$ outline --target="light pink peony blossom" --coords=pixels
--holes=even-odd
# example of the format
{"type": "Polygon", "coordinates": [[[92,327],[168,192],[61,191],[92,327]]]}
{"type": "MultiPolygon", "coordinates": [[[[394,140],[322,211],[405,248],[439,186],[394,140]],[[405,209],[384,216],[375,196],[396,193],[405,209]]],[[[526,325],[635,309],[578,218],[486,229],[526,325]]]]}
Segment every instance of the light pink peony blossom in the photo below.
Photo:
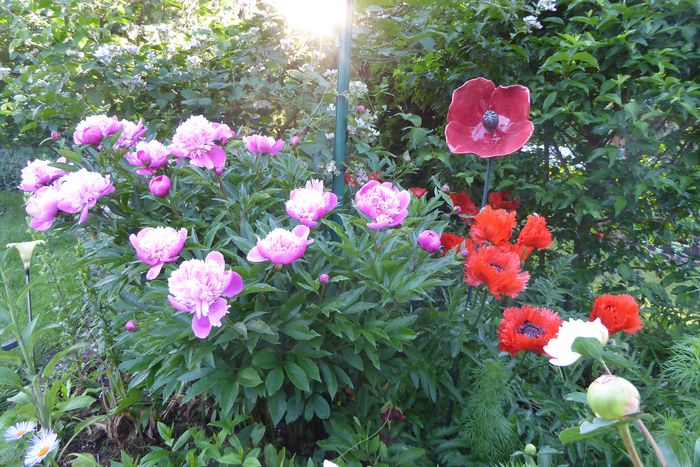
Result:
{"type": "Polygon", "coordinates": [[[242,138],[246,148],[252,153],[258,155],[266,154],[273,155],[282,150],[284,146],[284,140],[276,140],[274,138],[260,135],[252,135],[242,138]]]}
{"type": "MultiPolygon", "coordinates": [[[[51,161],[37,159],[28,162],[26,167],[21,170],[21,182],[19,186],[20,189],[27,192],[33,192],[44,186],[51,184],[54,181],[67,173],[64,170],[50,166],[51,161]]],[[[65,163],[66,159],[62,157],[55,162],[65,163]]]]}
{"type": "Polygon", "coordinates": [[[70,173],[61,178],[57,184],[60,196],[58,207],[61,211],[72,213],[82,212],[78,224],[82,223],[86,220],[89,208],[95,205],[98,199],[112,193],[116,190],[110,180],[109,175],[103,176],[99,173],[87,171],[85,168],[78,171],[70,173]]]}
{"type": "Polygon", "coordinates": [[[440,237],[435,231],[431,230],[424,230],[418,235],[417,242],[420,248],[430,253],[434,253],[440,250],[441,246],[441,242],[440,237]]]}
{"type": "Polygon", "coordinates": [[[120,124],[122,127],[122,131],[113,147],[116,148],[124,148],[128,149],[133,148],[146,132],[146,128],[143,126],[143,122],[140,120],[135,124],[132,122],[125,120],[121,120],[120,124]]]}
{"type": "Polygon", "coordinates": [[[307,182],[305,188],[298,188],[291,191],[290,198],[286,203],[286,211],[289,216],[300,221],[304,225],[311,227],[317,226],[317,221],[337,206],[337,198],[335,194],[323,191],[323,181],[317,180],[312,180],[307,182]]]}
{"type": "Polygon", "coordinates": [[[355,201],[357,209],[363,214],[370,218],[371,222],[366,225],[373,229],[382,229],[388,227],[394,227],[400,224],[404,220],[408,213],[407,208],[410,201],[410,192],[405,190],[401,191],[389,182],[380,183],[379,181],[371,180],[362,187],[355,195],[355,201]]]}
{"type": "Polygon", "coordinates": [[[52,225],[54,220],[58,213],[58,205],[60,198],[60,194],[57,187],[52,185],[43,187],[34,192],[32,196],[27,201],[25,210],[31,218],[30,227],[35,230],[42,231],[48,230],[52,225]]]}
{"type": "Polygon", "coordinates": [[[280,228],[275,229],[267,235],[265,239],[258,239],[256,246],[251,249],[246,258],[252,262],[257,262],[270,261],[275,264],[289,264],[302,257],[306,250],[307,245],[314,241],[307,239],[311,229],[304,225],[300,225],[290,231],[280,228]]]}
{"type": "Polygon", "coordinates": [[[155,174],[156,170],[167,165],[171,153],[169,149],[161,143],[156,140],[150,141],[141,141],[137,143],[134,151],[125,154],[125,159],[128,164],[137,167],[142,167],[135,172],[140,175],[150,175],[155,174]]]}
{"type": "Polygon", "coordinates": [[[129,239],[136,251],[137,257],[142,261],[151,266],[146,276],[147,280],[152,280],[156,278],[160,272],[164,264],[175,261],[184,246],[187,235],[187,229],[183,228],[178,231],[170,227],[157,227],[155,228],[147,227],[140,230],[136,235],[132,234],[129,239]]]}
{"type": "Polygon", "coordinates": [[[234,134],[227,125],[210,122],[202,116],[192,116],[178,127],[169,148],[172,153],[178,157],[189,158],[192,165],[211,169],[224,167],[226,160],[226,155],[223,149],[215,143],[225,144],[234,134]]]}
{"type": "Polygon", "coordinates": [[[228,313],[229,305],[223,297],[233,297],[243,291],[243,281],[240,275],[233,271],[225,271],[224,256],[220,252],[212,251],[207,256],[205,260],[190,260],[183,262],[177,270],[173,272],[168,280],[170,294],[168,299],[175,310],[193,313],[192,327],[194,334],[199,338],[206,338],[209,334],[212,326],[221,327],[221,318],[228,313]]]}
{"type": "Polygon", "coordinates": [[[82,145],[99,145],[103,139],[115,134],[122,129],[122,124],[116,116],[109,117],[105,115],[94,115],[86,118],[78,124],[74,132],[73,137],[75,144],[82,145]]]}

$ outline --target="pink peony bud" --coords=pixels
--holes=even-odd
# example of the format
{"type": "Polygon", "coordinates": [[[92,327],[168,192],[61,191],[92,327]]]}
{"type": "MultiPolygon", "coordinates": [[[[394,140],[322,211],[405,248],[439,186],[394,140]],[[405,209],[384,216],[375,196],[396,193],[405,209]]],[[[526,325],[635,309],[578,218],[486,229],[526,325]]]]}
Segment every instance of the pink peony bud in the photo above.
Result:
{"type": "Polygon", "coordinates": [[[597,417],[605,419],[615,420],[627,415],[631,415],[639,412],[640,402],[640,396],[638,391],[634,385],[625,379],[612,375],[602,375],[593,382],[589,387],[587,393],[588,404],[597,417]]]}
{"type": "Polygon", "coordinates": [[[134,320],[130,320],[124,325],[124,329],[129,332],[134,332],[138,329],[137,322],[134,320]]]}
{"type": "Polygon", "coordinates": [[[448,193],[450,192],[450,188],[449,185],[445,184],[442,187],[442,191],[446,193],[448,193]]]}
{"type": "Polygon", "coordinates": [[[300,140],[299,136],[296,136],[296,135],[292,137],[290,142],[291,142],[292,145],[296,145],[299,144],[300,140]]]}
{"type": "Polygon", "coordinates": [[[428,252],[431,253],[437,252],[441,246],[440,236],[436,232],[432,230],[425,230],[419,234],[417,241],[419,247],[428,252]]]}
{"type": "Polygon", "coordinates": [[[154,196],[159,197],[164,197],[168,195],[171,187],[171,181],[169,177],[165,175],[161,175],[153,178],[149,183],[149,189],[154,196]]]}
{"type": "Polygon", "coordinates": [[[51,132],[51,138],[53,141],[57,141],[61,139],[61,135],[58,131],[54,130],[52,131],[51,132]]]}
{"type": "Polygon", "coordinates": [[[462,211],[460,206],[456,206],[455,205],[453,213],[454,212],[456,214],[460,214],[462,211]]]}
{"type": "Polygon", "coordinates": [[[224,170],[222,167],[216,167],[215,170],[215,172],[217,176],[221,176],[223,174],[224,170]]]}
{"type": "Polygon", "coordinates": [[[319,275],[319,282],[322,284],[327,284],[330,280],[330,278],[328,274],[323,273],[319,275]]]}
{"type": "Polygon", "coordinates": [[[355,108],[355,109],[358,113],[362,113],[366,110],[365,106],[361,105],[357,105],[355,108]]]}

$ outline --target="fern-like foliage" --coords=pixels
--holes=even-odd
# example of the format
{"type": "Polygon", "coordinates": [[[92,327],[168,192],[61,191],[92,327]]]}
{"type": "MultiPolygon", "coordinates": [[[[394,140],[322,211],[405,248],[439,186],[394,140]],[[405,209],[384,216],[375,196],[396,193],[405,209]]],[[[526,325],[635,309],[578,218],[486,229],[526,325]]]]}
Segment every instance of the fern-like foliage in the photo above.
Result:
{"type": "Polygon", "coordinates": [[[663,376],[677,388],[685,391],[689,393],[692,391],[697,395],[700,387],[700,336],[686,336],[671,347],[672,356],[663,363],[663,376]]]}

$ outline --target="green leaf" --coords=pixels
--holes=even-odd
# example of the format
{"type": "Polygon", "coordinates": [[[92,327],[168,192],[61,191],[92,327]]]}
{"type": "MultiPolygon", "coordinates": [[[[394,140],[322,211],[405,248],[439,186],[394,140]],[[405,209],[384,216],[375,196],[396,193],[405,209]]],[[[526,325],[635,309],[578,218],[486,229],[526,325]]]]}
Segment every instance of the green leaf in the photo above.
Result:
{"type": "Polygon", "coordinates": [[[321,382],[321,380],[318,366],[314,362],[314,361],[306,357],[302,356],[297,356],[296,358],[297,362],[304,370],[307,376],[311,379],[316,381],[321,382]]]}
{"type": "Polygon", "coordinates": [[[603,347],[598,339],[591,337],[577,337],[572,346],[572,350],[579,353],[583,356],[597,361],[602,363],[603,347]]]}
{"type": "Polygon", "coordinates": [[[60,405],[58,410],[61,412],[65,412],[89,407],[95,402],[95,398],[87,395],[82,395],[78,396],[72,397],[60,405]]]}
{"type": "Polygon", "coordinates": [[[21,381],[19,377],[16,372],[9,368],[5,367],[0,367],[0,386],[7,385],[19,388],[22,386],[21,381]]]}
{"type": "Polygon", "coordinates": [[[286,411],[287,407],[287,402],[285,393],[283,391],[279,391],[272,396],[268,398],[267,403],[269,413],[274,426],[276,426],[280,422],[286,411]]]}
{"type": "Polygon", "coordinates": [[[600,68],[599,64],[597,60],[594,56],[587,52],[576,52],[571,58],[571,60],[584,62],[598,69],[600,68]]]}
{"type": "Polygon", "coordinates": [[[283,333],[295,339],[302,340],[310,340],[320,335],[309,328],[305,322],[297,320],[286,323],[284,326],[283,325],[280,329],[283,333]]]}
{"type": "Polygon", "coordinates": [[[230,452],[225,455],[218,458],[218,462],[228,465],[241,465],[243,461],[242,454],[234,452],[230,452]]]}
{"type": "Polygon", "coordinates": [[[415,460],[420,459],[425,457],[426,450],[422,448],[409,448],[393,456],[390,460],[390,465],[413,465],[415,460]]]}
{"type": "Polygon", "coordinates": [[[255,369],[249,367],[242,370],[238,375],[238,381],[242,386],[250,388],[255,387],[262,383],[262,380],[259,375],[255,369]]]}
{"type": "Polygon", "coordinates": [[[615,216],[619,215],[624,209],[627,205],[627,199],[623,196],[617,196],[614,203],[615,216]]]}
{"type": "Polygon", "coordinates": [[[271,370],[267,375],[265,381],[266,390],[268,395],[271,396],[279,391],[283,384],[284,380],[284,371],[280,366],[271,370]]]}
{"type": "Polygon", "coordinates": [[[302,367],[295,363],[290,361],[285,361],[283,365],[286,374],[290,381],[298,388],[309,393],[310,389],[309,382],[305,372],[302,367]]]}
{"type": "Polygon", "coordinates": [[[572,392],[574,393],[570,393],[565,396],[565,400],[580,403],[586,404],[588,403],[587,398],[587,394],[583,392],[572,392]]]}

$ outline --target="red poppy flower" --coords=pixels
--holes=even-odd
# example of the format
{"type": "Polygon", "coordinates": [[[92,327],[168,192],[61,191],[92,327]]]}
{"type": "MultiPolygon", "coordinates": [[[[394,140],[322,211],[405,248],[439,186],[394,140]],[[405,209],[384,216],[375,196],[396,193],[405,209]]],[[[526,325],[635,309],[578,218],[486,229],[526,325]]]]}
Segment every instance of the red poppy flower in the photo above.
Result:
{"type": "Polygon", "coordinates": [[[426,194],[427,190],[426,188],[418,187],[414,187],[407,189],[415,196],[419,199],[423,197],[426,194]]]}
{"type": "Polygon", "coordinates": [[[454,234],[447,233],[443,233],[440,238],[440,241],[443,248],[443,252],[442,256],[444,256],[451,250],[459,248],[458,254],[465,250],[467,251],[467,256],[472,253],[476,250],[476,245],[470,239],[454,234]]]}
{"type": "Polygon", "coordinates": [[[470,80],[454,91],[447,117],[448,122],[445,132],[447,144],[451,152],[457,154],[472,153],[483,158],[505,156],[518,150],[531,138],[535,126],[529,121],[530,99],[528,88],[520,85],[497,87],[489,80],[479,77],[470,80]]]}
{"type": "Polygon", "coordinates": [[[529,272],[521,272],[521,263],[517,254],[505,251],[495,246],[482,246],[474,253],[469,255],[465,267],[465,282],[474,287],[485,283],[490,293],[499,300],[503,294],[514,298],[524,289],[529,278],[529,272]]]}
{"type": "Polygon", "coordinates": [[[552,236],[547,226],[545,218],[537,214],[528,216],[526,223],[518,235],[517,244],[530,248],[544,249],[549,247],[552,242],[552,236]]]}
{"type": "Polygon", "coordinates": [[[356,187],[358,185],[357,184],[351,174],[346,173],[344,176],[344,180],[345,184],[352,187],[356,187]]]}
{"type": "Polygon", "coordinates": [[[556,336],[562,321],[557,312],[544,308],[525,305],[521,307],[509,307],[504,310],[503,318],[499,325],[498,336],[500,349],[508,352],[514,357],[519,351],[530,350],[546,355],[543,348],[550,340],[556,336]]]}
{"type": "Polygon", "coordinates": [[[489,242],[494,245],[502,245],[508,242],[512,234],[512,231],[516,223],[515,217],[517,213],[499,209],[494,210],[487,204],[479,213],[474,216],[474,223],[471,228],[470,233],[471,238],[478,244],[482,244],[485,242],[489,242]]]}
{"type": "Polygon", "coordinates": [[[464,192],[456,193],[450,192],[449,195],[455,207],[455,208],[459,208],[459,214],[468,216],[472,216],[476,214],[479,210],[476,205],[468,195],[464,192]]]}
{"type": "Polygon", "coordinates": [[[631,334],[638,332],[642,327],[642,323],[639,314],[639,306],[636,301],[632,296],[626,294],[616,295],[605,294],[596,298],[593,304],[593,308],[588,321],[592,321],[599,317],[603,324],[611,334],[621,331],[631,334]]]}
{"type": "Polygon", "coordinates": [[[511,198],[511,194],[508,192],[491,192],[488,197],[488,204],[494,209],[503,209],[511,211],[515,211],[520,204],[520,200],[511,198]]]}
{"type": "Polygon", "coordinates": [[[370,181],[373,180],[382,181],[382,170],[378,170],[377,172],[370,172],[368,175],[368,177],[370,181]]]}

